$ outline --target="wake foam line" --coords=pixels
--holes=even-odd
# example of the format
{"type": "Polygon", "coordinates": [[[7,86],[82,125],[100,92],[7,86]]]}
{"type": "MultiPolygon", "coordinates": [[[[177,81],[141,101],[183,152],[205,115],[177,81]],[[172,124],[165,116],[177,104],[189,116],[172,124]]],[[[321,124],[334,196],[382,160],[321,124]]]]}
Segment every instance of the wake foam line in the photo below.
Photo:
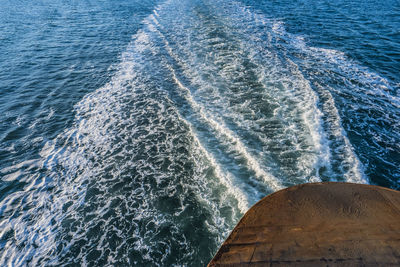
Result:
{"type": "Polygon", "coordinates": [[[194,110],[196,110],[203,120],[213,127],[216,132],[225,136],[233,145],[236,151],[240,153],[246,160],[248,164],[248,168],[254,172],[256,176],[263,179],[263,181],[267,183],[271,190],[275,191],[279,190],[283,188],[275,177],[268,173],[263,170],[255,158],[249,153],[244,145],[238,137],[230,130],[221,121],[217,122],[210,113],[209,113],[200,105],[194,100],[190,92],[190,90],[181,83],[176,76],[174,69],[170,65],[169,67],[171,72],[174,80],[177,85],[184,91],[184,95],[187,100],[190,104],[194,110]]]}
{"type": "MultiPolygon", "coordinates": [[[[196,110],[202,119],[206,122],[213,128],[215,132],[224,136],[232,143],[235,150],[245,158],[248,164],[247,167],[255,173],[256,177],[261,178],[269,186],[271,190],[276,191],[282,189],[283,187],[280,183],[275,177],[263,170],[258,162],[247,150],[245,146],[239,138],[220,121],[217,122],[213,115],[206,111],[203,106],[202,106],[195,101],[192,96],[189,88],[188,88],[181,83],[177,77],[174,68],[167,63],[165,63],[172,75],[174,81],[183,92],[183,96],[191,105],[192,109],[196,110]]],[[[152,27],[152,30],[158,33],[163,40],[166,46],[167,51],[172,58],[173,58],[178,62],[181,60],[176,60],[177,56],[173,52],[169,45],[169,43],[166,39],[164,35],[154,27],[152,27]]],[[[154,16],[153,19],[154,22],[154,16]]]]}
{"type": "MultiPolygon", "coordinates": [[[[309,53],[312,51],[325,51],[326,49],[320,49],[307,46],[302,38],[299,38],[289,33],[285,30],[283,22],[267,19],[261,14],[251,12],[249,9],[238,2],[233,2],[232,5],[236,5],[236,8],[243,11],[245,16],[250,15],[253,19],[262,25],[271,25],[272,36],[269,36],[269,40],[276,39],[282,39],[295,46],[309,53]]],[[[339,127],[338,131],[340,132],[345,144],[346,149],[346,153],[350,158],[353,163],[351,169],[355,177],[348,173],[344,175],[347,182],[368,183],[368,180],[364,174],[362,164],[355,153],[353,148],[341,123],[341,120],[337,112],[335,124],[339,127]]],[[[321,136],[322,126],[322,121],[320,121],[319,126],[313,127],[314,139],[319,146],[318,146],[321,153],[320,156],[327,158],[323,161],[329,164],[326,159],[330,158],[329,146],[324,148],[323,143],[329,143],[324,136],[321,136]]],[[[314,101],[315,109],[317,109],[318,101],[318,97],[308,84],[307,89],[313,96],[316,101],[314,101]]],[[[327,58],[332,58],[332,51],[339,54],[339,52],[332,50],[328,50],[327,58]]],[[[399,103],[397,97],[390,96],[391,101],[396,104],[399,103]]],[[[344,64],[338,64],[344,68],[348,67],[349,62],[342,60],[344,64]]],[[[315,123],[307,119],[306,121],[309,126],[315,123]]],[[[298,73],[305,79],[298,68],[296,68],[298,73]]],[[[373,75],[367,75],[367,77],[372,77],[376,80],[377,78],[373,75]]],[[[287,58],[287,60],[297,66],[294,62],[287,58]]],[[[317,117],[320,118],[322,114],[318,114],[317,117]]],[[[385,91],[384,95],[388,95],[385,91]]],[[[335,107],[336,113],[338,109],[335,107]]]]}

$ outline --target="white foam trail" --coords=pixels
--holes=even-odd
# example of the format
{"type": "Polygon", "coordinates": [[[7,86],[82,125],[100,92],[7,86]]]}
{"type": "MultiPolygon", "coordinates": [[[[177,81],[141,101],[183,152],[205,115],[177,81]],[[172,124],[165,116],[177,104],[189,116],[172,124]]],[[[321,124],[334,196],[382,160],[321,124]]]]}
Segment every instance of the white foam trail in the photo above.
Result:
{"type": "MultiPolygon", "coordinates": [[[[229,140],[231,144],[231,148],[235,150],[245,158],[247,162],[248,168],[254,172],[256,176],[264,180],[270,187],[274,191],[278,190],[282,187],[277,179],[270,174],[263,170],[263,169],[258,162],[248,151],[246,147],[237,135],[225,126],[223,122],[219,119],[217,120],[214,115],[207,111],[204,106],[201,105],[196,102],[191,94],[190,89],[183,85],[181,81],[178,79],[174,69],[170,64],[166,64],[172,74],[174,82],[179,86],[183,92],[183,96],[189,103],[194,110],[199,114],[203,121],[207,122],[207,124],[211,126],[218,135],[222,135],[225,139],[229,140]]],[[[169,44],[167,38],[159,31],[155,27],[151,27],[152,30],[160,35],[165,44],[165,47],[168,53],[175,61],[180,63],[183,65],[185,64],[180,58],[176,56],[169,44]]],[[[159,28],[163,29],[159,22],[153,17],[153,23],[159,28]]]]}
{"type": "MultiPolygon", "coordinates": [[[[201,105],[195,101],[190,91],[190,89],[183,85],[177,76],[174,68],[169,63],[164,63],[171,73],[173,80],[183,92],[183,96],[188,102],[194,111],[196,111],[205,122],[213,128],[217,135],[221,135],[230,142],[231,147],[246,159],[247,167],[254,172],[256,177],[261,179],[268,185],[271,190],[276,191],[283,188],[278,179],[269,173],[268,173],[262,168],[257,160],[249,153],[247,148],[236,134],[227,127],[222,120],[216,118],[201,105]]],[[[152,24],[147,24],[150,26],[150,30],[157,33],[162,39],[168,54],[178,62],[183,63],[180,59],[173,51],[166,37],[152,24]]],[[[153,15],[151,18],[153,23],[158,27],[163,28],[153,15]]]]}
{"type": "Polygon", "coordinates": [[[268,173],[264,171],[256,159],[249,153],[244,145],[238,137],[230,130],[226,127],[222,121],[216,121],[210,113],[206,112],[204,108],[195,102],[193,98],[190,93],[190,90],[181,83],[177,78],[173,69],[171,67],[171,73],[173,74],[173,78],[176,83],[181,89],[185,91],[185,96],[193,108],[195,110],[199,113],[202,119],[207,122],[210,126],[214,128],[216,132],[224,136],[230,141],[236,151],[238,151],[246,160],[249,168],[254,172],[256,176],[262,178],[274,192],[283,188],[275,177],[268,173]]]}
{"type": "MultiPolygon", "coordinates": [[[[385,99],[396,108],[400,108],[400,97],[389,93],[394,91],[388,80],[369,70],[365,67],[360,65],[355,62],[348,59],[344,53],[335,50],[323,48],[309,47],[308,50],[312,52],[313,56],[322,57],[326,59],[336,67],[343,73],[351,73],[363,84],[368,85],[368,92],[365,93],[374,97],[384,98],[385,99]]],[[[307,50],[303,46],[302,49],[307,50]]]]}
{"type": "MultiPolygon", "coordinates": [[[[308,82],[299,70],[297,65],[286,56],[285,61],[296,83],[295,88],[290,88],[291,85],[286,86],[286,97],[290,97],[292,99],[298,99],[298,109],[302,111],[302,120],[307,127],[311,138],[311,144],[313,144],[315,152],[319,155],[316,159],[303,158],[299,164],[307,166],[310,162],[314,162],[312,168],[317,170],[324,166],[330,169],[330,160],[331,156],[330,149],[323,130],[322,123],[322,114],[318,107],[319,101],[318,97],[311,88],[308,82]],[[295,90],[298,88],[302,90],[302,91],[295,90]]],[[[253,14],[245,7],[237,3],[236,9],[237,8],[244,11],[245,16],[251,16],[246,20],[255,20],[260,24],[265,26],[271,22],[259,14],[253,14]]],[[[271,32],[280,32],[284,31],[283,23],[281,22],[271,24],[271,32]]],[[[253,46],[253,55],[265,54],[263,47],[253,46]]],[[[268,41],[272,42],[274,37],[269,35],[268,41]]],[[[319,181],[317,172],[317,178],[310,181],[319,181]]],[[[253,39],[258,42],[262,39],[253,39]]],[[[265,73],[264,77],[269,74],[265,73]]],[[[249,44],[245,45],[243,46],[249,46],[249,44]]],[[[266,84],[269,81],[265,81],[266,84]]]]}
{"type": "MultiPolygon", "coordinates": [[[[325,69],[328,77],[334,81],[337,80],[342,84],[337,88],[327,85],[319,85],[319,81],[315,82],[318,86],[322,94],[328,95],[328,99],[333,99],[331,93],[335,93],[346,100],[351,100],[355,105],[348,106],[347,108],[355,111],[353,115],[357,114],[357,108],[361,108],[369,110],[372,112],[385,113],[382,109],[384,106],[388,110],[397,110],[400,106],[400,98],[394,94],[394,86],[390,81],[350,58],[343,52],[331,49],[321,48],[308,46],[302,38],[296,37],[286,32],[281,32],[280,35],[284,37],[293,48],[299,50],[303,54],[307,56],[304,63],[305,66],[311,69],[325,69]]],[[[336,136],[343,140],[344,145],[343,155],[347,155],[347,163],[349,171],[345,173],[345,180],[351,182],[364,183],[368,183],[368,178],[365,174],[364,167],[355,152],[342,125],[341,119],[333,100],[333,105],[330,105],[330,116],[334,118],[332,123],[337,125],[336,136]]],[[[376,123],[375,119],[368,116],[364,118],[366,127],[363,131],[371,133],[377,130],[373,128],[376,123]]],[[[387,123],[393,125],[393,118],[382,118],[387,123]]],[[[375,135],[381,136],[386,134],[381,131],[375,135]]],[[[392,137],[386,137],[390,144],[392,137]]],[[[395,118],[400,118],[395,114],[390,114],[395,118]]],[[[376,146],[370,149],[377,150],[376,146]]],[[[382,147],[383,151],[387,149],[382,147]]],[[[394,131],[395,136],[397,131],[394,131]]]]}
{"type": "MultiPolygon", "coordinates": [[[[189,125],[172,106],[168,107],[172,102],[164,94],[162,103],[151,100],[152,94],[144,84],[147,78],[146,73],[142,73],[145,66],[146,54],[151,53],[153,44],[146,28],[137,33],[132,44],[122,56],[122,61],[116,74],[109,84],[86,96],[76,107],[77,114],[75,126],[61,134],[56,140],[47,143],[41,152],[43,168],[51,172],[51,176],[35,179],[26,187],[24,192],[17,192],[6,197],[1,203],[3,214],[11,211],[28,196],[34,207],[26,211],[26,216],[1,221],[2,234],[10,229],[6,225],[12,225],[16,240],[5,245],[0,261],[1,265],[21,265],[29,261],[34,265],[39,265],[45,255],[52,255],[51,264],[58,265],[65,254],[80,240],[84,240],[94,222],[87,222],[86,227],[82,225],[84,218],[80,217],[79,210],[88,205],[94,209],[94,216],[101,218],[106,212],[114,199],[108,199],[105,206],[96,209],[96,205],[101,204],[103,200],[101,195],[90,204],[87,191],[89,186],[97,185],[99,190],[104,190],[108,180],[101,177],[105,168],[110,168],[119,161],[118,156],[133,157],[136,150],[145,142],[154,140],[152,134],[163,134],[163,124],[157,124],[158,119],[170,115],[170,119],[177,124],[189,125]],[[70,233],[73,237],[70,242],[66,241],[66,245],[60,255],[55,254],[54,248],[58,245],[57,236],[62,228],[61,224],[66,218],[78,223],[78,227],[70,233]],[[159,108],[160,112],[154,121],[154,127],[143,129],[139,128],[130,129],[131,122],[141,118],[147,119],[146,111],[152,113],[152,106],[159,108]],[[132,110],[134,117],[126,113],[125,100],[136,99],[145,103],[144,107],[132,110]],[[123,140],[132,137],[140,131],[146,133],[143,138],[123,140]],[[58,190],[47,192],[41,188],[54,186],[58,190]],[[27,216],[32,216],[31,224],[25,221],[27,216]],[[103,158],[103,166],[99,166],[98,158],[103,158]],[[141,100],[143,93],[149,97],[141,100]],[[70,203],[67,209],[63,211],[66,203],[70,203]],[[19,248],[21,241],[26,244],[19,248]]],[[[248,197],[232,183],[233,178],[223,172],[213,157],[208,153],[190,128],[188,139],[194,140],[193,160],[199,164],[194,171],[198,181],[190,181],[194,184],[180,184],[186,190],[195,190],[197,198],[211,210],[213,217],[206,220],[206,225],[219,240],[228,233],[227,218],[219,214],[219,207],[230,206],[230,196],[237,199],[240,212],[244,212],[249,206],[248,197]],[[201,157],[206,158],[211,165],[214,173],[220,182],[227,190],[226,196],[219,196],[222,203],[215,202],[211,194],[214,189],[206,187],[215,182],[207,180],[203,172],[207,173],[208,166],[202,166],[201,157]]],[[[165,173],[158,173],[155,167],[143,160],[132,162],[127,161],[116,170],[109,172],[111,181],[116,180],[112,185],[118,184],[121,170],[134,167],[138,169],[142,185],[123,199],[132,203],[138,202],[143,204],[128,212],[137,214],[132,222],[151,219],[157,229],[148,232],[149,237],[157,234],[158,226],[171,220],[153,207],[151,202],[159,196],[145,194],[146,190],[150,190],[151,185],[146,183],[145,178],[155,174],[157,185],[168,180],[165,173]]],[[[158,259],[153,258],[155,251],[162,241],[158,240],[154,243],[148,241],[148,236],[142,237],[138,226],[133,235],[137,240],[134,248],[140,252],[144,259],[150,260],[156,265],[167,260],[171,250],[158,259]]],[[[185,262],[195,253],[183,234],[177,227],[171,229],[173,237],[177,239],[178,250],[187,252],[181,260],[185,262]]],[[[105,228],[99,233],[101,237],[97,247],[103,253],[108,244],[105,236],[110,229],[105,228]]],[[[170,139],[158,149],[176,148],[170,139]]],[[[109,255],[108,260],[110,264],[116,262],[116,255],[109,255]]],[[[85,256],[77,255],[81,263],[87,262],[85,256]]],[[[176,185],[164,189],[174,192],[176,185]]],[[[186,209],[183,205],[181,211],[174,214],[178,216],[186,209]]],[[[232,207],[234,219],[238,218],[234,211],[236,207],[232,207]]],[[[179,196],[183,202],[185,194],[179,196]]],[[[160,151],[160,155],[164,155],[164,151],[160,151]]],[[[124,235],[120,230],[118,235],[124,235]]]]}
{"type": "Polygon", "coordinates": [[[252,198],[249,202],[249,196],[244,194],[242,189],[238,188],[232,181],[235,181],[235,178],[230,174],[222,171],[220,167],[215,159],[204,147],[201,143],[191,127],[191,132],[197,146],[206,157],[209,161],[215,170],[216,175],[224,186],[227,188],[228,192],[234,196],[238,202],[238,206],[240,210],[243,214],[251,207],[250,203],[253,203],[257,200],[252,198]]]}
{"type": "MultiPolygon", "coordinates": [[[[249,203],[255,203],[259,198],[252,198],[249,202],[249,196],[243,193],[244,189],[237,186],[240,182],[233,176],[229,173],[222,171],[221,167],[213,156],[204,148],[196,134],[191,124],[180,115],[179,119],[185,122],[189,126],[191,134],[197,147],[199,148],[213,167],[217,176],[220,181],[227,189],[229,194],[233,195],[238,202],[238,206],[241,212],[244,213],[249,209],[250,205],[249,203]]],[[[248,153],[238,138],[233,136],[233,133],[228,131],[225,127],[221,127],[215,120],[209,118],[205,113],[204,108],[194,101],[189,89],[182,84],[178,79],[172,66],[164,62],[164,63],[170,71],[174,81],[184,92],[184,97],[190,104],[194,110],[198,111],[202,119],[207,122],[219,133],[225,133],[231,141],[239,143],[240,152],[248,159],[254,162],[254,160],[248,153]]],[[[180,60],[173,51],[164,35],[154,27],[153,23],[162,28],[155,16],[158,17],[158,12],[148,18],[152,23],[147,22],[146,24],[151,32],[155,32],[162,37],[169,55],[178,61],[180,60]]],[[[255,171],[257,176],[267,179],[271,176],[259,168],[259,164],[255,163],[252,164],[256,166],[255,171]]],[[[274,185],[275,180],[272,180],[273,187],[278,185],[274,185]]],[[[271,179],[267,181],[271,183],[271,179]]]]}
{"type": "MultiPolygon", "coordinates": [[[[329,164],[329,151],[328,147],[323,145],[322,139],[318,130],[319,125],[313,126],[315,125],[311,125],[311,122],[320,122],[318,119],[320,113],[314,104],[316,104],[315,95],[313,96],[311,93],[311,97],[303,99],[304,102],[299,104],[298,110],[305,109],[299,105],[305,105],[310,108],[303,111],[303,120],[307,126],[308,124],[311,135],[313,139],[312,143],[316,146],[314,150],[321,151],[320,156],[320,161],[322,160],[325,164],[329,164]]],[[[299,97],[298,92],[292,92],[292,89],[287,87],[285,93],[286,93],[285,98],[290,94],[293,96],[293,99],[298,99],[299,97]]],[[[303,77],[294,73],[299,79],[297,79],[297,82],[301,82],[305,89],[309,88],[303,77]]],[[[252,46],[248,44],[245,44],[241,47],[245,47],[245,49],[250,50],[252,49],[252,46]]],[[[269,71],[264,68],[262,64],[258,64],[259,70],[264,71],[269,71]]],[[[225,67],[225,73],[229,75],[233,67],[230,67],[231,69],[225,67]]],[[[278,114],[283,116],[288,119],[287,115],[283,113],[278,114]]],[[[264,87],[264,91],[268,92],[269,88],[264,87]]],[[[229,79],[233,77],[226,76],[226,79],[229,79]]],[[[300,167],[302,163],[299,162],[298,166],[300,167]]],[[[285,103],[283,102],[279,104],[285,105],[285,103]]],[[[285,109],[286,107],[281,106],[282,109],[285,109]]],[[[310,163],[303,162],[307,165],[310,163]]],[[[258,54],[255,51],[254,54],[258,54]]],[[[311,159],[307,159],[308,162],[311,159]]],[[[310,93],[310,90],[307,91],[310,93]]],[[[234,66],[235,64],[231,65],[234,66]]]]}
{"type": "MultiPolygon", "coordinates": [[[[346,182],[365,183],[369,183],[364,173],[362,165],[356,154],[355,155],[354,150],[341,123],[341,120],[333,99],[329,92],[325,90],[325,94],[330,100],[329,107],[330,108],[324,111],[329,112],[330,116],[330,120],[332,132],[336,137],[344,142],[342,154],[345,156],[345,160],[350,167],[348,171],[343,174],[346,182]]],[[[304,50],[315,50],[315,48],[308,48],[303,39],[290,34],[286,31],[282,22],[275,22],[273,25],[273,32],[278,35],[290,40],[292,44],[302,48],[304,50]]],[[[321,132],[322,127],[320,121],[318,129],[320,130],[314,131],[315,133],[321,132]]],[[[316,97],[317,97],[310,87],[308,86],[310,94],[311,93],[316,97]]],[[[330,142],[323,138],[325,143],[329,146],[330,142]]],[[[328,159],[329,161],[332,159],[328,159]]]]}
{"type": "MultiPolygon", "coordinates": [[[[360,161],[357,156],[354,152],[351,144],[348,139],[347,134],[342,125],[339,113],[335,105],[334,100],[331,94],[328,90],[324,90],[324,95],[328,100],[324,101],[325,110],[329,110],[329,121],[332,126],[330,130],[331,135],[335,136],[335,140],[340,140],[345,145],[342,145],[338,148],[336,148],[337,152],[335,152],[345,156],[344,157],[346,162],[349,167],[349,171],[344,173],[344,177],[346,182],[360,183],[367,183],[367,178],[364,173],[363,167],[360,161]]],[[[329,141],[330,145],[332,146],[333,141],[329,141]]]]}
{"type": "MultiPolygon", "coordinates": [[[[308,82],[298,69],[297,65],[287,57],[286,62],[290,64],[296,75],[302,83],[302,88],[306,90],[308,97],[306,103],[312,105],[303,114],[303,119],[310,130],[311,136],[316,150],[319,151],[319,157],[316,163],[315,168],[319,166],[325,166],[330,169],[332,154],[330,150],[330,143],[327,139],[323,127],[322,114],[318,107],[320,103],[318,97],[311,88],[308,82]]],[[[346,181],[366,183],[367,179],[364,174],[362,165],[358,158],[354,152],[350,142],[348,139],[345,131],[341,125],[340,118],[333,103],[333,113],[336,113],[336,116],[330,116],[335,118],[332,122],[337,128],[335,129],[336,133],[341,133],[337,137],[343,140],[345,151],[342,151],[346,157],[345,161],[351,166],[349,171],[344,173],[345,179],[346,181]]],[[[307,47],[302,38],[290,34],[285,30],[283,22],[279,21],[274,21],[264,18],[263,15],[252,12],[238,2],[234,2],[235,10],[244,10],[244,16],[248,16],[247,20],[253,21],[257,21],[261,26],[270,25],[271,32],[268,38],[269,42],[275,41],[281,39],[285,40],[289,43],[300,43],[304,49],[312,50],[316,49],[307,47]]],[[[255,51],[254,54],[263,54],[263,47],[254,46],[261,49],[255,51]]],[[[253,37],[251,41],[261,42],[262,38],[261,35],[258,39],[253,37]]],[[[238,21],[246,21],[246,19],[240,17],[238,21]]]]}
{"type": "MultiPolygon", "coordinates": [[[[135,239],[131,243],[144,260],[154,261],[154,265],[165,265],[171,255],[171,241],[183,255],[177,264],[191,262],[197,251],[193,241],[179,229],[179,221],[192,220],[184,215],[191,208],[186,199],[193,197],[199,204],[196,208],[212,214],[203,221],[212,238],[210,242],[221,241],[241,215],[268,190],[276,191],[290,184],[328,179],[364,183],[368,181],[362,165],[347,136],[333,95],[339,90],[357,98],[367,91],[370,96],[396,108],[400,107],[399,97],[392,94],[389,81],[350,60],[339,51],[311,47],[300,37],[286,32],[283,22],[269,19],[237,1],[214,1],[190,2],[168,1],[156,8],[152,14],[143,21],[144,28],[137,33],[121,58],[121,62],[111,82],[85,97],[76,107],[76,124],[53,141],[46,144],[41,153],[42,159],[1,170],[2,179],[11,182],[26,174],[20,169],[41,168],[49,173],[28,178],[24,190],[9,195],[0,202],[1,212],[8,219],[0,221],[0,237],[12,232],[13,240],[4,244],[0,258],[0,265],[41,265],[40,259],[48,255],[50,264],[56,265],[80,240],[90,244],[89,232],[95,224],[94,219],[84,223],[82,215],[100,219],[95,223],[104,223],[98,234],[96,248],[103,254],[110,244],[106,235],[112,233],[119,237],[125,237],[126,232],[112,224],[112,220],[105,218],[108,210],[115,209],[115,220],[127,218],[132,225],[128,238],[135,239]],[[363,85],[337,89],[310,80],[303,68],[319,61],[340,72],[346,80],[349,74],[363,85]],[[54,248],[59,244],[58,236],[64,220],[76,223],[71,229],[72,240],[64,242],[62,250],[58,255],[54,248]],[[250,179],[237,178],[231,165],[241,161],[250,179]],[[119,195],[110,189],[123,184],[134,184],[125,195],[119,195]],[[210,127],[202,132],[210,135],[219,148],[213,149],[213,143],[204,137],[196,122],[210,127]],[[189,114],[174,100],[174,94],[179,96],[191,109],[189,114]],[[165,212],[155,206],[161,195],[165,198],[165,212]],[[172,236],[168,241],[155,238],[166,231],[172,236]],[[167,202],[173,198],[179,207],[171,211],[167,202]],[[293,51],[305,57],[301,61],[290,56],[293,51]],[[218,152],[227,157],[228,164],[218,157],[218,152]],[[88,193],[88,189],[98,190],[103,194],[88,193]],[[253,139],[254,143],[244,139],[247,133],[253,139]],[[255,100],[264,101],[264,105],[256,106],[255,100]],[[211,10],[203,12],[197,5],[211,10]],[[266,106],[272,110],[262,110],[266,106]]],[[[117,265],[117,253],[108,255],[108,264],[117,265]]],[[[83,254],[75,255],[82,263],[91,264],[83,254]]],[[[114,251],[122,251],[126,243],[122,242],[114,251]]],[[[132,265],[144,264],[133,260],[132,265]]]]}

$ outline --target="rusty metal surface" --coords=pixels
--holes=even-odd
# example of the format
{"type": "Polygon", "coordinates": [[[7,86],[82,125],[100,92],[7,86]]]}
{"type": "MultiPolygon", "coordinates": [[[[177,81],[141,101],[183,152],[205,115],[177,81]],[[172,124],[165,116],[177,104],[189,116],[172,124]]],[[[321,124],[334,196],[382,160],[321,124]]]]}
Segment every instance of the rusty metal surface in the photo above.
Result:
{"type": "Polygon", "coordinates": [[[343,183],[316,183],[296,186],[279,191],[266,197],[253,206],[240,221],[209,264],[209,266],[335,266],[400,266],[400,192],[393,190],[375,186],[343,183]]]}

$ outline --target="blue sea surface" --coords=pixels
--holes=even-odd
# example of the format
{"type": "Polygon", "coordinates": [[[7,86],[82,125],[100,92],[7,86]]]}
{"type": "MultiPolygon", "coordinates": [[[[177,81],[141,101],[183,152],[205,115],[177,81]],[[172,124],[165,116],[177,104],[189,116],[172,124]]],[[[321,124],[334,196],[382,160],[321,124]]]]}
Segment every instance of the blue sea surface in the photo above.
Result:
{"type": "Polygon", "coordinates": [[[18,1],[0,0],[0,266],[72,266],[77,265],[100,266],[205,266],[246,210],[266,195],[286,187],[306,182],[337,181],[374,184],[395,189],[400,189],[400,2],[396,0],[337,0],[258,1],[252,0],[166,0],[152,1],[122,0],[74,1],[70,0],[18,1]]]}

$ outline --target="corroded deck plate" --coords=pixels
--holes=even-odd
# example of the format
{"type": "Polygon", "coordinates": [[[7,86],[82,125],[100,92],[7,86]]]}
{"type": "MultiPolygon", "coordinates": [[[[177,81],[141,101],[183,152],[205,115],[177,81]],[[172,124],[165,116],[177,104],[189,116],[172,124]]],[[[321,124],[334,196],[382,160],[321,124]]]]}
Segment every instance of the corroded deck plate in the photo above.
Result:
{"type": "Polygon", "coordinates": [[[210,263],[209,266],[317,266],[400,266],[400,192],[377,186],[343,183],[315,183],[296,186],[279,191],[264,198],[252,207],[244,216],[221,247],[210,263]]]}

